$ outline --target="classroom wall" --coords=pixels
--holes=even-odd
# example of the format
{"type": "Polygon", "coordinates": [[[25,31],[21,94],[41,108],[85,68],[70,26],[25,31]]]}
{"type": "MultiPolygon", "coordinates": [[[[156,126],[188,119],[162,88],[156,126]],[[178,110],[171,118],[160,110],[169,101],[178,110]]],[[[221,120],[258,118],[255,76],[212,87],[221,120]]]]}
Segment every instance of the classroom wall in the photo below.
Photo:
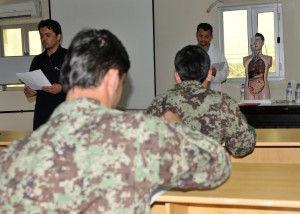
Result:
{"type": "MultiPolygon", "coordinates": [[[[69,44],[76,33],[85,28],[109,29],[112,32],[121,40],[129,54],[131,62],[130,69],[124,88],[124,93],[117,107],[120,109],[131,110],[137,110],[144,109],[148,106],[155,95],[154,59],[153,18],[153,14],[152,1],[128,0],[117,1],[95,0],[90,0],[87,2],[80,0],[50,0],[51,17],[61,23],[63,33],[62,46],[68,48],[69,44]],[[65,13],[66,9],[73,13],[65,13]]],[[[0,62],[0,84],[13,83],[10,79],[18,80],[14,77],[16,72],[28,71],[31,61],[20,64],[16,58],[12,59],[10,57],[9,62],[5,64],[0,62]],[[13,68],[10,63],[19,65],[19,68],[13,68]]],[[[23,110],[22,106],[26,106],[26,100],[19,99],[10,106],[5,106],[0,103],[0,111],[4,111],[23,110]]],[[[11,93],[2,90],[0,99],[2,95],[13,100],[16,95],[25,97],[22,90],[13,94],[10,96],[5,96],[11,93]]],[[[7,124],[0,121],[0,130],[5,130],[14,125],[13,120],[7,124]]],[[[2,113],[0,118],[6,116],[10,118],[15,116],[21,118],[22,114],[16,113],[7,115],[2,113]]],[[[32,127],[32,118],[26,123],[31,126],[24,127],[26,130],[32,127]]],[[[0,0],[0,4],[4,1],[9,0],[0,0]]],[[[0,25],[4,24],[0,19],[0,25]]],[[[44,19],[50,16],[43,16],[44,19]]],[[[24,2],[29,0],[20,0],[24,2]]],[[[10,0],[13,2],[18,0],[10,0]]]]}
{"type": "MultiPolygon", "coordinates": [[[[23,110],[25,111],[34,109],[35,102],[35,98],[26,98],[26,97],[23,92],[17,91],[0,91],[0,110],[3,111],[18,111],[23,110]]],[[[22,113],[4,113],[0,114],[0,131],[14,130],[23,131],[32,130],[33,124],[33,112],[24,112],[22,113]]]]}
{"type": "Polygon", "coordinates": [[[125,84],[123,96],[116,108],[123,109],[139,110],[147,108],[151,101],[155,96],[154,57],[153,30],[153,12],[151,0],[144,1],[138,0],[121,0],[123,1],[113,0],[109,1],[103,0],[90,0],[86,2],[81,0],[51,0],[51,18],[59,21],[63,30],[63,36],[62,47],[68,47],[72,39],[77,32],[85,28],[108,29],[116,35],[121,40],[129,55],[131,63],[125,84]],[[73,13],[65,13],[66,7],[73,13]]]}
{"type": "MultiPolygon", "coordinates": [[[[3,91],[3,87],[0,87],[0,111],[16,111],[25,110],[25,111],[34,109],[35,102],[35,98],[31,98],[27,99],[22,90],[10,91],[3,91]]],[[[32,130],[33,124],[33,112],[25,112],[21,113],[12,113],[0,114],[0,131],[13,130],[19,131],[23,131],[32,130]]],[[[45,19],[49,17],[49,13],[48,0],[41,0],[41,9],[42,17],[36,18],[25,18],[21,20],[7,19],[0,20],[1,25],[7,25],[23,23],[32,23],[39,22],[42,18],[45,19]]],[[[0,0],[0,4],[17,3],[21,1],[25,2],[26,0],[0,0]]],[[[26,66],[28,67],[24,67],[24,72],[29,70],[30,65],[26,66]]]]}
{"type": "MultiPolygon", "coordinates": [[[[184,46],[190,44],[196,44],[195,34],[197,25],[202,22],[209,22],[214,28],[214,38],[212,42],[215,46],[219,47],[218,17],[217,7],[223,5],[222,3],[217,5],[207,14],[206,9],[215,1],[209,0],[187,0],[183,1],[177,0],[154,0],[155,22],[155,50],[156,72],[156,86],[157,95],[174,86],[174,82],[173,75],[174,67],[173,63],[176,52],[184,46]]],[[[269,81],[272,99],[278,100],[285,99],[285,89],[288,81],[292,81],[294,87],[300,79],[300,74],[298,66],[299,57],[297,57],[300,49],[300,29],[297,24],[300,20],[300,15],[298,11],[300,7],[300,0],[279,0],[279,3],[282,3],[283,15],[283,26],[285,65],[284,64],[285,74],[285,79],[280,81],[269,81]]],[[[223,83],[223,91],[239,101],[240,94],[239,91],[241,82],[239,83],[223,83]]],[[[249,0],[244,1],[238,0],[236,4],[271,3],[276,3],[276,1],[264,0],[249,0]]]]}
{"type": "MultiPolygon", "coordinates": [[[[214,27],[214,45],[219,46],[219,40],[217,6],[212,9],[210,13],[206,13],[207,9],[214,0],[187,0],[183,1],[177,0],[154,0],[155,43],[155,49],[156,89],[157,95],[174,86],[173,71],[174,71],[173,62],[175,54],[179,49],[188,44],[196,44],[195,33],[197,25],[201,22],[210,22],[214,27]]],[[[298,70],[298,50],[300,50],[300,29],[297,24],[300,20],[300,15],[298,12],[300,5],[300,0],[278,0],[282,3],[283,15],[283,20],[285,61],[285,79],[281,81],[270,81],[270,87],[272,95],[272,99],[285,99],[285,88],[288,81],[292,81],[294,84],[300,80],[300,73],[298,70]]],[[[19,109],[33,109],[35,104],[34,100],[27,100],[24,96],[23,91],[16,92],[14,91],[7,91],[3,92],[0,87],[0,110],[7,110],[8,106],[12,110],[19,109]]],[[[10,115],[0,116],[0,130],[32,130],[32,113],[21,113],[14,116],[10,115]]],[[[225,83],[222,90],[227,93],[237,100],[239,99],[239,91],[240,83],[225,83]]],[[[247,3],[268,3],[277,1],[261,0],[243,1],[247,3]]]]}

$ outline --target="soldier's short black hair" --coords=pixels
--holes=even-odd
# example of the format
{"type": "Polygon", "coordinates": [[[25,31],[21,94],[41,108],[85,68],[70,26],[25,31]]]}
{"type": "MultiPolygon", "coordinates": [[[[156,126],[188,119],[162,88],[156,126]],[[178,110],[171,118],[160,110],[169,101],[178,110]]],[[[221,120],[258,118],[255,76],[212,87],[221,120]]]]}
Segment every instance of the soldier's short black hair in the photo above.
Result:
{"type": "Polygon", "coordinates": [[[62,34],[61,26],[60,25],[57,21],[51,19],[47,19],[45,20],[41,20],[39,24],[38,25],[38,30],[39,30],[44,27],[46,27],[54,32],[56,35],[61,34],[62,34]]]}
{"type": "Polygon", "coordinates": [[[191,80],[195,80],[200,82],[201,83],[205,80],[208,74],[208,72],[210,68],[210,58],[206,51],[199,46],[193,45],[188,45],[183,48],[179,51],[177,53],[175,59],[175,68],[179,75],[182,81],[191,80]]]}
{"type": "Polygon", "coordinates": [[[128,54],[125,48],[119,39],[109,31],[104,29],[99,30],[95,29],[84,29],[77,34],[72,40],[65,58],[62,68],[60,79],[64,91],[67,92],[68,90],[77,86],[83,88],[97,87],[101,83],[104,76],[105,76],[109,69],[113,68],[118,70],[120,78],[125,73],[127,73],[130,67],[130,62],[128,54]]]}

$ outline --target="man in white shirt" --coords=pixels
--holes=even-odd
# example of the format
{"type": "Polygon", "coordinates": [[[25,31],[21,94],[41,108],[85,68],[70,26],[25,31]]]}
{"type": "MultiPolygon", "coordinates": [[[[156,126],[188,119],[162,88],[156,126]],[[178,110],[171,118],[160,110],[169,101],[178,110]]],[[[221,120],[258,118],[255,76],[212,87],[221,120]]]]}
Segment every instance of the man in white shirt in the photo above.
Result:
{"type": "Polygon", "coordinates": [[[208,55],[210,56],[212,71],[212,80],[211,80],[209,88],[216,91],[221,91],[221,84],[226,81],[227,77],[229,74],[229,67],[226,59],[223,52],[215,47],[214,46],[214,45],[210,43],[213,38],[213,29],[211,25],[207,23],[200,23],[197,27],[196,37],[198,42],[198,45],[207,51],[208,55]]]}

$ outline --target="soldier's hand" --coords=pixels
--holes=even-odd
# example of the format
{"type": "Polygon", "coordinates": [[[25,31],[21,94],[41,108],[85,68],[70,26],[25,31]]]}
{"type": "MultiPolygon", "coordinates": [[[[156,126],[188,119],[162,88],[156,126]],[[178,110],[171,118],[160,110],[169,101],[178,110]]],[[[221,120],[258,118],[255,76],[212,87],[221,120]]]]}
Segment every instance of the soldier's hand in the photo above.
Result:
{"type": "Polygon", "coordinates": [[[170,111],[166,111],[168,112],[165,112],[163,116],[162,116],[164,119],[165,120],[171,124],[175,123],[179,123],[183,124],[184,123],[180,116],[179,115],[174,113],[170,111]]]}

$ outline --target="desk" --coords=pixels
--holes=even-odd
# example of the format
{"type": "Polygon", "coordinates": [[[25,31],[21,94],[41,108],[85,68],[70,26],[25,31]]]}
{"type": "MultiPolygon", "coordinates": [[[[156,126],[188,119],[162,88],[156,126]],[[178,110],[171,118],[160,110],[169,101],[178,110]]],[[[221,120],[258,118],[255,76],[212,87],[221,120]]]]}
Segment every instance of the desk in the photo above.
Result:
{"type": "MultiPolygon", "coordinates": [[[[254,152],[245,157],[241,158],[231,158],[233,162],[254,163],[300,163],[300,129],[291,128],[287,129],[277,129],[256,129],[257,139],[256,147],[254,152]]],[[[23,137],[31,133],[31,131],[21,131],[17,132],[13,131],[2,131],[0,134],[0,150],[2,149],[15,139],[23,137]]]]}
{"type": "Polygon", "coordinates": [[[300,129],[294,128],[285,128],[287,129],[279,128],[272,129],[256,129],[257,139],[256,147],[254,152],[245,157],[241,158],[232,158],[232,162],[256,163],[300,163],[300,129]]]}
{"type": "Polygon", "coordinates": [[[17,139],[20,138],[24,137],[30,134],[32,132],[30,131],[0,131],[0,151],[5,147],[12,141],[17,139]]]}
{"type": "Polygon", "coordinates": [[[173,190],[165,193],[158,197],[151,210],[151,214],[197,214],[201,213],[208,214],[275,214],[282,213],[286,214],[293,213],[300,213],[300,164],[280,164],[246,163],[233,163],[233,166],[230,178],[224,184],[217,188],[212,190],[203,190],[181,191],[173,190]]]}
{"type": "Polygon", "coordinates": [[[300,128],[300,105],[297,105],[293,102],[289,103],[285,101],[275,101],[271,104],[253,105],[254,104],[248,105],[244,104],[240,105],[240,109],[247,118],[249,124],[256,128],[300,128]]]}

